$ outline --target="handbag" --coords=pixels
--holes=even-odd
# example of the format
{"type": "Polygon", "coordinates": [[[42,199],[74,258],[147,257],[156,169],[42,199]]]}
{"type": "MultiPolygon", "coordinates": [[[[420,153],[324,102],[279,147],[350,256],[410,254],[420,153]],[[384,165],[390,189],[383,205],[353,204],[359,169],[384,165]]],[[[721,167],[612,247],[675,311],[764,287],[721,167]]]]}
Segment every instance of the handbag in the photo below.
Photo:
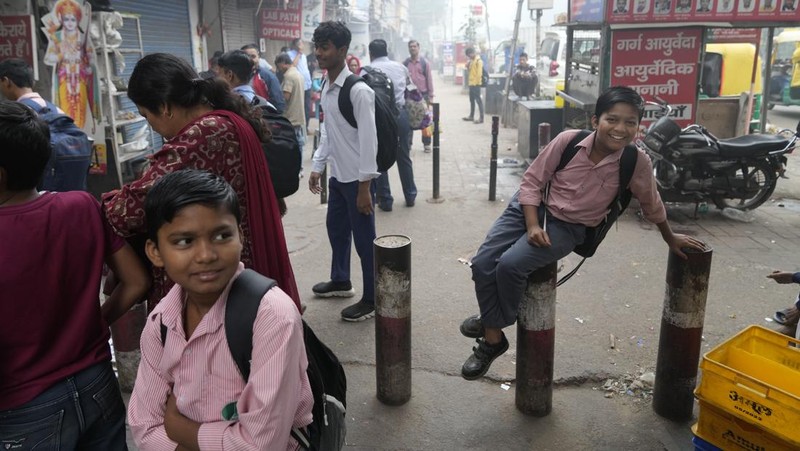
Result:
{"type": "Polygon", "coordinates": [[[423,129],[426,114],[428,110],[428,106],[422,94],[414,84],[409,81],[406,86],[405,95],[405,108],[408,114],[410,128],[413,130],[423,129]]]}

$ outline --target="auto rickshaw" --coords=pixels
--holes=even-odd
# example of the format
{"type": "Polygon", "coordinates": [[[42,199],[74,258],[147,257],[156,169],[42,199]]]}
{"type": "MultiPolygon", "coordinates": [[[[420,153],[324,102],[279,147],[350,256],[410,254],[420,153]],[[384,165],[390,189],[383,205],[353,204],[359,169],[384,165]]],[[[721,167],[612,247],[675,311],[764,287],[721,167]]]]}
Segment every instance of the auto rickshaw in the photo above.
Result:
{"type": "Polygon", "coordinates": [[[776,105],[800,105],[800,70],[795,70],[800,63],[800,28],[792,28],[785,30],[775,37],[772,58],[772,71],[769,88],[769,108],[771,109],[776,105]]]}

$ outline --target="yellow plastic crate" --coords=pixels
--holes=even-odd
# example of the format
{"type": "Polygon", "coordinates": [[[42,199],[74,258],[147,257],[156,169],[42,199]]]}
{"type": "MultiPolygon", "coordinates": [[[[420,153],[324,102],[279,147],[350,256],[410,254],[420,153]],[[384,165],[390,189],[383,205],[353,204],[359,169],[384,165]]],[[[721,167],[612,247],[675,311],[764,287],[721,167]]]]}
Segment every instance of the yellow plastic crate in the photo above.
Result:
{"type": "Polygon", "coordinates": [[[706,354],[699,365],[703,371],[700,384],[694,393],[698,399],[751,424],[757,425],[766,431],[791,444],[796,448],[800,447],[800,354],[799,341],[760,326],[750,326],[706,354]]]}
{"type": "Polygon", "coordinates": [[[723,450],[734,450],[739,449],[769,451],[790,451],[797,450],[798,446],[784,441],[761,428],[745,420],[740,419],[719,409],[701,400],[699,406],[698,422],[692,429],[696,435],[711,444],[723,450]]]}

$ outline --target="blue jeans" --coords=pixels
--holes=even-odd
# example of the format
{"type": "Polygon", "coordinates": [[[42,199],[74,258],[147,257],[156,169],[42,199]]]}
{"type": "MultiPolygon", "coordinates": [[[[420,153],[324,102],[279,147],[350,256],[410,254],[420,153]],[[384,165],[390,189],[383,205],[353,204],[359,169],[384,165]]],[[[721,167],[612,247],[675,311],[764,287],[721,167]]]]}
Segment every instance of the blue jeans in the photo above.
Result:
{"type": "MultiPolygon", "coordinates": [[[[376,237],[375,216],[361,214],[357,208],[358,181],[343,183],[332,177],[329,183],[329,196],[326,222],[328,235],[332,250],[331,280],[335,282],[344,282],[350,280],[350,267],[351,245],[353,240],[361,263],[363,283],[363,301],[374,304],[374,254],[373,243],[376,237]]],[[[370,190],[374,205],[375,185],[371,184],[370,190]]]]}
{"type": "MultiPolygon", "coordinates": [[[[405,199],[407,203],[415,201],[417,194],[417,189],[414,180],[412,162],[410,156],[410,141],[411,131],[409,123],[407,110],[401,107],[397,122],[398,133],[399,137],[399,145],[396,164],[398,170],[405,199]]],[[[376,185],[378,202],[383,207],[391,207],[393,203],[393,199],[388,176],[388,172],[383,172],[377,180],[376,185]]]]}
{"type": "MultiPolygon", "coordinates": [[[[534,271],[566,256],[579,244],[583,242],[585,235],[585,225],[562,222],[548,213],[546,225],[546,230],[551,242],[551,247],[536,247],[527,242],[527,229],[523,211],[518,199],[519,191],[512,198],[506,209],[490,229],[485,240],[472,260],[472,272],[483,325],[487,327],[498,328],[506,327],[515,323],[519,304],[527,285],[527,278],[534,271]]],[[[540,206],[538,210],[539,224],[543,225],[545,206],[540,206]]]]}
{"type": "Polygon", "coordinates": [[[85,369],[52,386],[32,400],[12,410],[0,411],[0,449],[27,450],[127,450],[125,424],[125,408],[116,377],[109,362],[103,362],[85,369]]]}

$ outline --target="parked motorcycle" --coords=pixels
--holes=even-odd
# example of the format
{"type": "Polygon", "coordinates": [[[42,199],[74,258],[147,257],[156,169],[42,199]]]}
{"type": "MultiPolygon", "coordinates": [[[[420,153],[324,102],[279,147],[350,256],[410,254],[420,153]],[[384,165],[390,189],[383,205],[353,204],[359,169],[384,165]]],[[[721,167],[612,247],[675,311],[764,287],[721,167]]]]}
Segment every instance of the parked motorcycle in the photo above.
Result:
{"type": "Polygon", "coordinates": [[[666,103],[648,103],[662,108],[663,115],[649,127],[645,138],[636,142],[652,159],[654,174],[663,200],[671,202],[692,202],[697,204],[710,200],[720,209],[731,208],[742,210],[753,210],[767,201],[775,189],[778,177],[783,174],[787,161],[786,154],[792,152],[800,136],[800,123],[797,130],[782,129],[777,135],[755,134],[726,139],[718,139],[703,126],[694,123],[683,129],[669,117],[672,110],[666,103]],[[783,133],[790,133],[792,138],[786,138],[783,133]]]}

